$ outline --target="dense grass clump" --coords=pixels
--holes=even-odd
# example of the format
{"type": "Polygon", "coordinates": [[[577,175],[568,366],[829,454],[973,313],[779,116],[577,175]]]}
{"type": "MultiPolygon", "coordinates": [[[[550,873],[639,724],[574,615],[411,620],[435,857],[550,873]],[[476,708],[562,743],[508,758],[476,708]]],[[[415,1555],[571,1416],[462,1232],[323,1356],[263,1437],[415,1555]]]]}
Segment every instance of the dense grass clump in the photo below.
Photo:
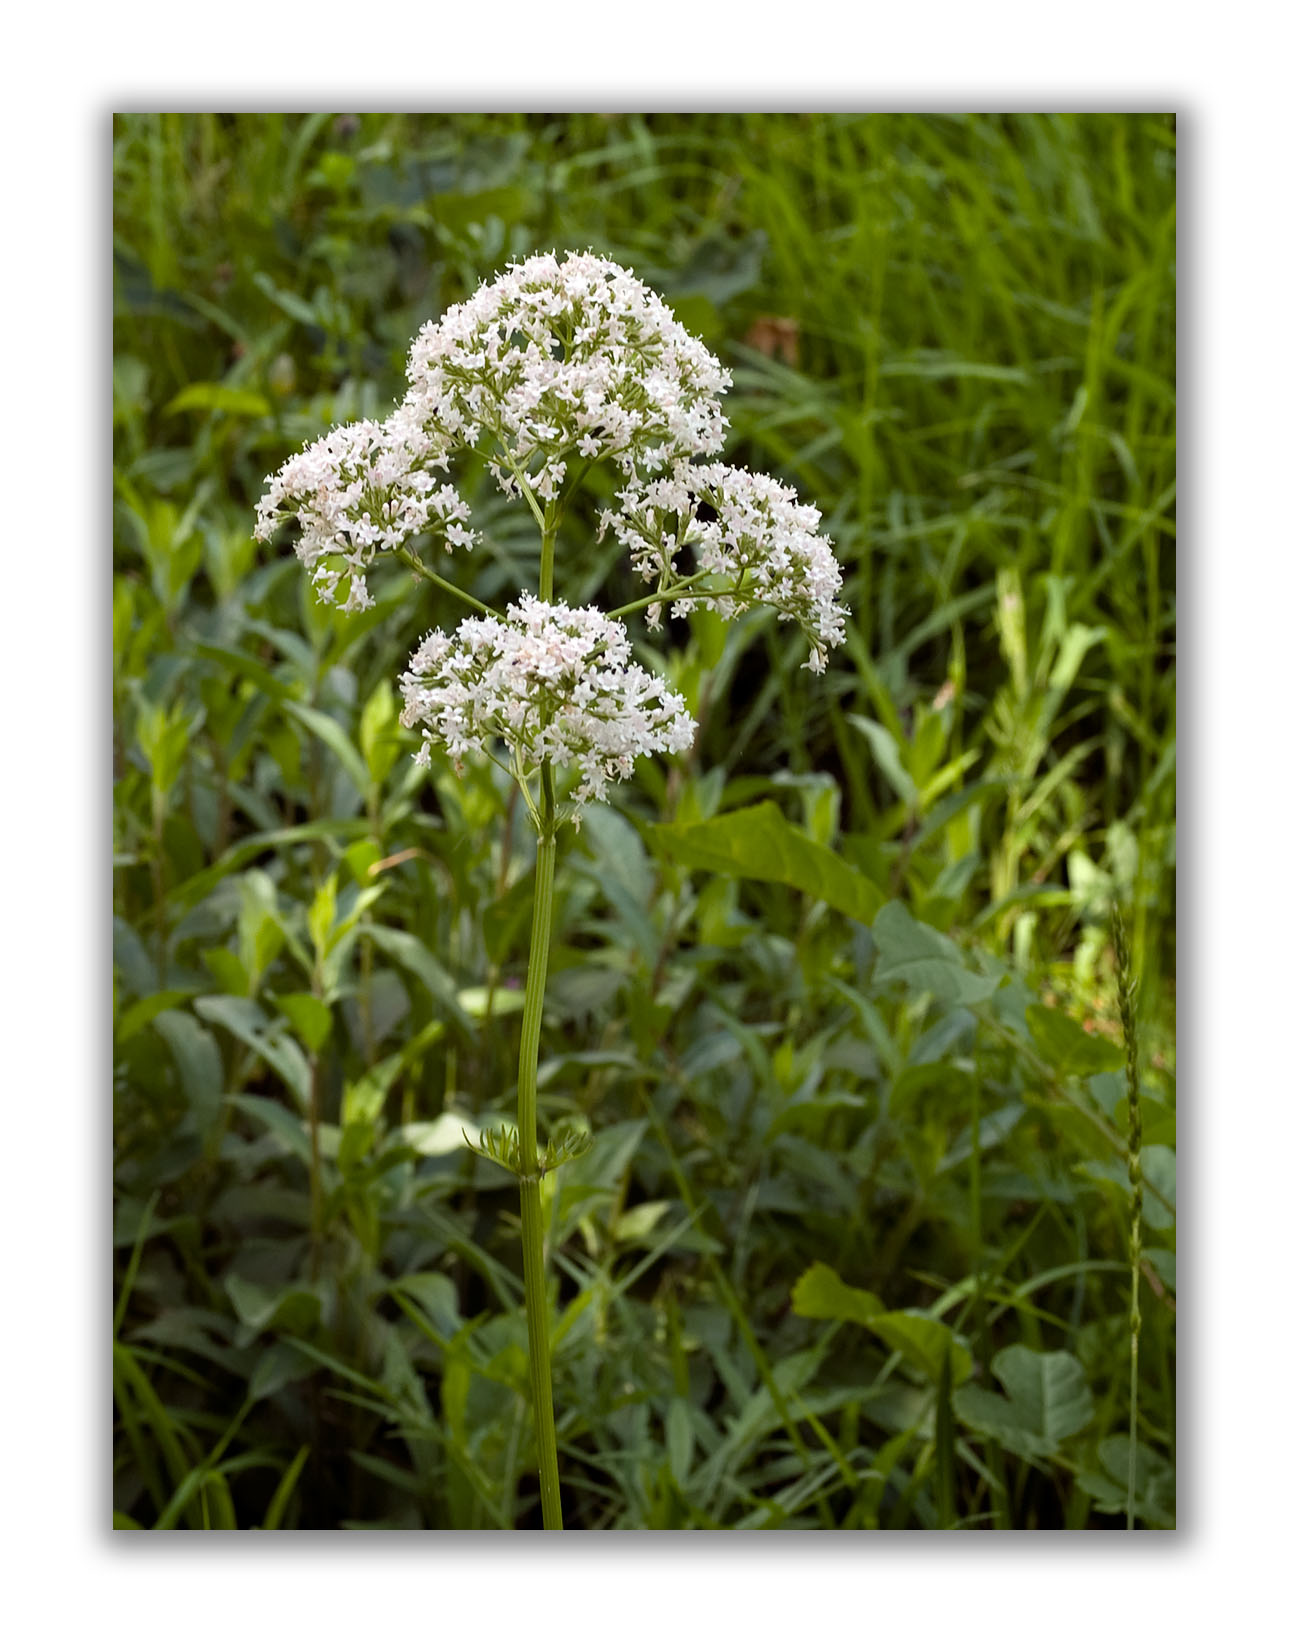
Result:
{"type": "MultiPolygon", "coordinates": [[[[264,475],[336,422],[389,414],[415,330],[515,256],[586,247],[633,267],[734,372],[727,457],[778,476],[820,507],[846,576],[848,636],[821,680],[804,671],[805,639],[767,613],[677,621],[653,660],[701,724],[691,756],[639,764],[636,781],[590,811],[558,870],[540,1096],[543,1126],[590,1125],[592,1147],[546,1178],[566,1527],[1115,1527],[1174,1523],[1174,139],[1170,116],[121,115],[115,128],[116,1510],[126,1527],[512,1527],[538,1522],[514,1183],[461,1141],[512,1116],[534,846],[517,797],[493,766],[417,770],[392,685],[422,633],[457,616],[403,570],[373,578],[374,609],[351,617],[316,603],[294,557],[251,540],[264,475]],[[1131,977],[1136,1066],[1131,1119],[1120,1009],[1131,977]]],[[[481,463],[457,476],[482,541],[436,567],[490,603],[537,579],[538,534],[499,500],[481,463]]],[[[561,585],[607,610],[641,593],[628,565],[596,541],[607,476],[563,528],[561,585]]]]}

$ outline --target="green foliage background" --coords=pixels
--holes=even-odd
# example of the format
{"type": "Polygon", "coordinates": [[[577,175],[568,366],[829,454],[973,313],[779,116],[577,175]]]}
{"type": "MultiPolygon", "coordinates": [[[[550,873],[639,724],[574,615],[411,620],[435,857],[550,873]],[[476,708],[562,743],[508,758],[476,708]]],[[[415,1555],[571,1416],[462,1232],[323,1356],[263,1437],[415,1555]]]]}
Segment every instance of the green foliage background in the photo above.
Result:
{"type": "MultiPolygon", "coordinates": [[[[821,681],[802,671],[803,642],[768,616],[674,623],[664,666],[702,724],[687,762],[650,762],[562,848],[542,1080],[545,1122],[586,1121],[592,1150],[548,1177],[564,1517],[570,1527],[1074,1527],[1124,1523],[1128,1363],[1126,1089],[1107,926],[1114,898],[1129,914],[1143,1056],[1146,1207],[1139,1514],[1151,1526],[1174,1523],[1174,137],[1167,116],[121,115],[115,124],[115,1514],[125,1528],[527,1527],[538,1523],[513,1183],[460,1142],[512,1112],[533,842],[496,771],[415,770],[392,686],[417,637],[457,615],[399,571],[376,580],[377,609],[350,619],[315,604],[293,555],[250,540],[263,475],[334,423],[390,410],[414,331],[515,255],[587,247],[632,266],[733,369],[728,457],[775,473],[820,507],[846,573],[850,637],[821,681]]],[[[460,481],[486,542],[439,567],[494,603],[537,578],[533,527],[470,467],[460,481]]],[[[619,604],[639,593],[628,567],[594,539],[603,481],[561,540],[557,587],[571,601],[619,604]]]]}

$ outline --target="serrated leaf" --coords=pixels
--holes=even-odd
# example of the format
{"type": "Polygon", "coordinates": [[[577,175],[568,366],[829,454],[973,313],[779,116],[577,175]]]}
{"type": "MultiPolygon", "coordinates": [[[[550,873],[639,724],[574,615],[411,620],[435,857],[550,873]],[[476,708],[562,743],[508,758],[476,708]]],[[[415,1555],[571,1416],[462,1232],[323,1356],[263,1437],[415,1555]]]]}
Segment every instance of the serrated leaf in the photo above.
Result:
{"type": "Polygon", "coordinates": [[[1041,1459],[1055,1454],[1064,1440],[1079,1432],[1094,1417],[1094,1407],[1081,1364],[1068,1351],[1043,1353],[1016,1343],[995,1355],[990,1371],[1005,1388],[1006,1398],[976,1386],[962,1388],[955,1396],[954,1407],[959,1419],[973,1430],[993,1438],[1009,1450],[1028,1459],[1041,1459]]]}
{"type": "Polygon", "coordinates": [[[882,892],[858,871],[831,850],[814,842],[805,831],[788,823],[777,805],[769,801],[691,824],[655,824],[649,831],[656,848],[686,866],[756,881],[785,884],[819,900],[861,923],[870,923],[882,903],[882,892]]]}

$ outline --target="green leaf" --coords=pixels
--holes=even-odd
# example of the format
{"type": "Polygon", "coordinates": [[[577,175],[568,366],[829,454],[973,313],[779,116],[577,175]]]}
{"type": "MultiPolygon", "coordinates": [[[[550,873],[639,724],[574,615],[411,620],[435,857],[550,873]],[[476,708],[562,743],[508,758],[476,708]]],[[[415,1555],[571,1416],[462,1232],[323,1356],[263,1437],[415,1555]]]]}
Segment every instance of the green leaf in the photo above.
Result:
{"type": "Polygon", "coordinates": [[[276,1488],[261,1526],[262,1530],[277,1530],[280,1526],[291,1497],[310,1452],[308,1446],[302,1446],[276,1488]]]}
{"type": "Polygon", "coordinates": [[[1068,1351],[1044,1353],[1016,1343],[995,1355],[990,1371],[1006,1389],[1006,1398],[973,1385],[959,1390],[953,1403],[959,1419],[973,1430],[994,1439],[1014,1453],[1032,1461],[1056,1454],[1063,1440],[1079,1432],[1094,1416],[1094,1407],[1081,1364],[1068,1351]]]}
{"type": "Polygon", "coordinates": [[[232,1273],[225,1278],[225,1288],[241,1322],[257,1333],[271,1327],[290,1332],[310,1330],[317,1321],[321,1310],[320,1298],[314,1290],[292,1285],[271,1289],[232,1273]]]}
{"type": "Polygon", "coordinates": [[[216,411],[259,419],[269,417],[271,410],[269,402],[260,394],[253,391],[213,382],[196,382],[186,386],[165,406],[165,414],[170,415],[189,410],[216,411]]]}
{"type": "Polygon", "coordinates": [[[830,1265],[817,1261],[800,1277],[792,1291],[791,1303],[793,1311],[802,1317],[826,1320],[842,1320],[863,1324],[883,1312],[883,1304],[875,1294],[847,1285],[830,1265]]]}
{"type": "Polygon", "coordinates": [[[919,797],[916,783],[903,764],[900,746],[889,730],[875,721],[859,714],[850,714],[848,718],[864,735],[869,744],[874,760],[896,794],[908,806],[917,806],[919,797]]]}
{"type": "Polygon", "coordinates": [[[240,1095],[226,1097],[230,1105],[256,1119],[280,1141],[286,1150],[308,1165],[311,1160],[310,1138],[300,1118],[281,1104],[268,1098],[240,1095]]]}
{"type": "Polygon", "coordinates": [[[311,731],[335,755],[359,794],[366,794],[371,784],[371,777],[362,758],[338,722],[321,711],[284,698],[283,707],[311,731]]]}
{"type": "Polygon", "coordinates": [[[1085,1030],[1063,1012],[1036,1003],[1026,1010],[1026,1022],[1040,1054],[1052,1066],[1074,1077],[1080,1077],[1115,1071],[1124,1064],[1124,1051],[1105,1037],[1085,1030]]]}
{"type": "Polygon", "coordinates": [[[195,989],[170,989],[136,1000],[120,1017],[116,1028],[115,1037],[117,1045],[125,1043],[162,1013],[168,1011],[192,997],[195,989]]]}
{"type": "Polygon", "coordinates": [[[359,745],[373,782],[380,785],[398,760],[402,746],[393,690],[388,680],[383,677],[363,709],[360,719],[359,745]]]}
{"type": "Polygon", "coordinates": [[[888,902],[878,913],[871,926],[879,957],[873,973],[874,982],[901,981],[917,993],[929,992],[947,1004],[968,1005],[981,1002],[994,992],[998,981],[982,977],[967,969],[962,954],[950,938],[915,920],[902,902],[888,902]]]}
{"type": "Polygon", "coordinates": [[[498,986],[491,988],[482,985],[468,987],[460,990],[457,995],[457,1003],[468,1016],[481,1021],[488,1015],[495,1019],[502,1016],[521,1013],[524,1007],[524,993],[520,990],[498,986]]]}
{"type": "Polygon", "coordinates": [[[376,947],[417,978],[436,1001],[441,1004],[456,1023],[473,1034],[476,1026],[470,1016],[458,1001],[456,985],[445,967],[433,956],[419,939],[410,933],[371,923],[366,933],[376,947]]]}
{"type": "Polygon", "coordinates": [[[332,1020],[330,1008],[313,994],[299,992],[276,996],[275,1003],[285,1016],[309,1051],[316,1055],[324,1046],[331,1032],[332,1020]]]}
{"type": "Polygon", "coordinates": [[[677,1485],[683,1487],[689,1473],[694,1453],[694,1430],[688,1401],[684,1397],[674,1396],[669,1403],[665,1419],[665,1433],[668,1462],[673,1478],[677,1485]]]}
{"type": "Polygon", "coordinates": [[[867,1327],[881,1338],[886,1345],[916,1365],[931,1382],[939,1382],[945,1358],[949,1355],[951,1376],[956,1384],[966,1380],[972,1373],[971,1353],[967,1345],[942,1322],[912,1310],[876,1314],[865,1321],[867,1327]]]}
{"type": "Polygon", "coordinates": [[[153,1025],[169,1047],[185,1093],[199,1130],[203,1131],[217,1118],[223,1087],[223,1063],[215,1037],[186,1012],[166,1009],[155,1018],[153,1025]]]}
{"type": "MultiPolygon", "coordinates": [[[[1097,1453],[1102,1472],[1089,1468],[1078,1473],[1076,1482],[1091,1498],[1096,1511],[1106,1514],[1126,1513],[1129,1463],[1129,1442],[1127,1434],[1113,1434],[1102,1440],[1097,1453]]],[[[1175,1472],[1166,1459],[1139,1440],[1137,1444],[1135,1467],[1135,1511],[1143,1522],[1158,1528],[1172,1528],[1174,1524],[1172,1505],[1175,1488],[1175,1472]]]]}
{"type": "MultiPolygon", "coordinates": [[[[1156,1189],[1157,1193],[1143,1192],[1143,1219],[1151,1227],[1165,1232],[1176,1225],[1176,1214],[1170,1207],[1176,1202],[1176,1155],[1173,1148],[1158,1143],[1141,1148],[1140,1161],[1144,1179],[1156,1189]]],[[[1125,1197],[1133,1196],[1126,1163],[1118,1158],[1114,1160],[1083,1160],[1073,1166],[1074,1173],[1089,1179],[1113,1184],[1125,1197]]]]}
{"type": "Polygon", "coordinates": [[[470,1143],[479,1146],[481,1134],[479,1123],[475,1117],[463,1112],[446,1110],[432,1121],[408,1124],[395,1133],[395,1138],[422,1156],[442,1156],[466,1147],[470,1143]]]}
{"type": "Polygon", "coordinates": [[[295,1345],[289,1342],[274,1342],[259,1358],[247,1389],[247,1398],[255,1402],[270,1396],[285,1386],[314,1372],[316,1364],[295,1345]]]}
{"type": "Polygon", "coordinates": [[[310,1079],[309,1064],[300,1047],[287,1033],[269,1025],[262,1009],[253,1000],[217,995],[198,998],[193,1005],[201,1017],[224,1027],[261,1057],[278,1075],[303,1106],[308,1104],[310,1079]]]}
{"type": "Polygon", "coordinates": [[[655,824],[649,831],[658,849],[686,866],[757,881],[786,884],[825,903],[861,923],[871,922],[883,899],[878,888],[834,852],[814,842],[804,831],[788,823],[776,803],[767,802],[691,824],[655,824]]]}

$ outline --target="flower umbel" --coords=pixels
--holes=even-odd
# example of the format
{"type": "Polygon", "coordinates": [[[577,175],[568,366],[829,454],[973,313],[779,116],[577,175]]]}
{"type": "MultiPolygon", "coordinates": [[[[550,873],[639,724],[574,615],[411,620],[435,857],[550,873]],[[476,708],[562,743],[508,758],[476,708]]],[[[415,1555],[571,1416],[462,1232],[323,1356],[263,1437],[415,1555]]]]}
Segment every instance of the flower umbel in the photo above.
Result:
{"type": "Polygon", "coordinates": [[[545,603],[526,593],[507,609],[506,618],[465,619],[451,637],[437,630],[426,636],[401,681],[405,702],[402,724],[423,727],[423,744],[415,758],[429,764],[431,746],[440,743],[457,762],[467,753],[486,753],[499,738],[509,750],[516,776],[524,783],[543,760],[577,767],[581,781],[573,796],[576,806],[589,799],[604,799],[608,782],[628,778],[639,755],[661,751],[680,753],[690,746],[697,726],[679,697],[658,677],[632,662],[626,627],[595,609],[545,603]]]}
{"type": "Polygon", "coordinates": [[[593,254],[544,254],[516,264],[422,330],[412,345],[408,368],[411,387],[404,408],[430,436],[456,446],[474,446],[490,435],[497,455],[491,470],[504,492],[517,497],[526,484],[536,497],[549,500],[560,490],[570,461],[612,458],[626,475],[655,471],[673,457],[712,454],[720,449],[725,425],[718,401],[732,381],[713,354],[681,325],[663,301],[628,270],[593,254]]]}
{"type": "Polygon", "coordinates": [[[473,546],[474,535],[466,526],[470,511],[452,486],[441,484],[430,469],[447,467],[446,454],[400,409],[383,424],[366,421],[339,427],[298,453],[267,481],[268,489],[257,506],[256,540],[267,541],[285,519],[297,518],[302,532],[295,552],[311,572],[321,600],[337,604],[337,586],[348,576],[348,593],[342,609],[353,612],[372,605],[364,574],[380,552],[395,552],[411,538],[430,529],[442,532],[445,548],[473,546]]]}
{"type": "MultiPolygon", "coordinates": [[[[774,607],[781,620],[797,619],[807,634],[811,648],[806,667],[822,673],[827,661],[825,647],[842,643],[847,608],[836,603],[843,579],[828,537],[818,534],[819,510],[799,502],[795,491],[770,477],[723,464],[702,465],[678,462],[671,474],[644,484],[629,484],[619,495],[620,508],[602,513],[601,530],[611,529],[631,552],[633,567],[663,595],[683,577],[691,586],[672,603],[677,616],[696,605],[706,603],[728,619],[758,603],[774,607]],[[696,562],[693,576],[677,569],[677,555],[688,546],[696,562]],[[700,505],[707,505],[714,518],[699,518],[700,505]]],[[[649,612],[655,625],[660,620],[661,602],[649,612]]]]}

